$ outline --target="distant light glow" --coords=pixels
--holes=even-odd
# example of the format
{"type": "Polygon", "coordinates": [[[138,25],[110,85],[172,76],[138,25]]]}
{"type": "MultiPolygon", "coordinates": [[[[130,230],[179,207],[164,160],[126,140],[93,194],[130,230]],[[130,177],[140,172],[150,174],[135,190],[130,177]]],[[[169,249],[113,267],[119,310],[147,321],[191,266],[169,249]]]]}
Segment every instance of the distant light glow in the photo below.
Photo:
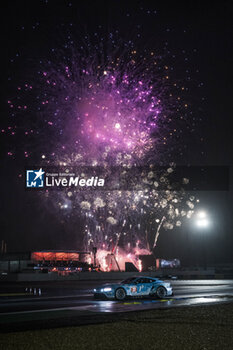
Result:
{"type": "Polygon", "coordinates": [[[206,212],[202,211],[201,211],[197,213],[197,217],[201,219],[203,219],[207,217],[207,216],[206,212]]]}
{"type": "Polygon", "coordinates": [[[209,221],[206,219],[201,219],[196,222],[196,223],[198,227],[208,227],[209,225],[209,221]]]}

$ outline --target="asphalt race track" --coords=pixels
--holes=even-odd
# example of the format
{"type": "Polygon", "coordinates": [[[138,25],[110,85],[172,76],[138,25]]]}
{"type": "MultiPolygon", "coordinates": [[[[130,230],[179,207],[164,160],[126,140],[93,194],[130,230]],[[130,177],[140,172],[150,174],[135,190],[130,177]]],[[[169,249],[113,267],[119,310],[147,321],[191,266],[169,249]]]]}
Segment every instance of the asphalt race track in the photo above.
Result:
{"type": "Polygon", "coordinates": [[[233,301],[233,280],[179,280],[170,282],[173,288],[174,296],[161,300],[146,298],[129,299],[122,302],[107,300],[94,300],[92,291],[96,286],[109,281],[103,281],[99,282],[93,281],[64,282],[46,283],[29,286],[25,284],[5,285],[1,285],[0,302],[0,326],[3,330],[23,323],[31,326],[32,324],[42,320],[56,320],[54,327],[58,322],[61,326],[67,319],[72,320],[72,324],[89,322],[104,315],[119,315],[131,311],[135,312],[144,310],[160,308],[168,308],[182,306],[190,306],[201,305],[211,303],[220,303],[233,301]],[[40,289],[41,295],[38,295],[40,289]]]}

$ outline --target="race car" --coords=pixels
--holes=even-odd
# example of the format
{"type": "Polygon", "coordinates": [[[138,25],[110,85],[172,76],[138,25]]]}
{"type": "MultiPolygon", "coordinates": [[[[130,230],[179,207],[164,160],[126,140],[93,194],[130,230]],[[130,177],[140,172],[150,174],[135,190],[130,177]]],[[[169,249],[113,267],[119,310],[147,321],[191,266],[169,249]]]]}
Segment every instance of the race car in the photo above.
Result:
{"type": "Polygon", "coordinates": [[[142,276],[138,277],[131,277],[125,280],[120,283],[112,284],[106,284],[95,289],[94,290],[94,298],[101,298],[114,299],[122,301],[128,297],[142,297],[147,296],[160,298],[161,299],[165,297],[173,295],[172,288],[170,284],[156,278],[145,276],[146,277],[142,276]]]}

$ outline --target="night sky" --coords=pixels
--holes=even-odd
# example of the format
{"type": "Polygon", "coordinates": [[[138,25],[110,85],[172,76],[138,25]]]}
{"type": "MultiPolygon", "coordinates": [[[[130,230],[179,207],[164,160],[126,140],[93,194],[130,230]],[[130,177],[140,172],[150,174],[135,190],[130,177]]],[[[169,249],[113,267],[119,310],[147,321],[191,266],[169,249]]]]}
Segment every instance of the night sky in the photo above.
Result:
{"type": "MultiPolygon", "coordinates": [[[[17,88],[22,80],[32,79],[36,83],[37,77],[32,74],[40,69],[40,61],[49,60],[51,47],[57,48],[64,43],[68,30],[79,46],[87,42],[86,35],[92,46],[99,37],[108,38],[109,34],[118,32],[118,38],[123,41],[133,41],[139,55],[146,48],[164,56],[169,64],[168,51],[176,56],[172,75],[173,79],[182,83],[190,73],[191,79],[189,91],[185,96],[191,105],[194,120],[193,131],[186,130],[179,142],[185,148],[181,153],[180,146],[171,146],[170,157],[161,149],[161,155],[164,163],[174,160],[178,165],[203,166],[227,166],[229,173],[229,182],[224,185],[226,191],[213,190],[195,193],[200,200],[199,208],[207,211],[212,225],[204,232],[207,251],[207,260],[209,264],[233,261],[232,209],[232,136],[231,132],[232,96],[232,64],[233,60],[232,33],[233,6],[231,1],[211,2],[190,1],[184,5],[180,2],[171,5],[163,1],[82,1],[42,1],[11,1],[1,4],[0,34],[1,38],[1,129],[5,131],[9,125],[17,124],[18,130],[22,126],[26,131],[27,121],[26,117],[30,119],[30,125],[35,125],[41,114],[29,109],[25,117],[20,116],[16,122],[12,121],[11,111],[7,102],[14,95],[17,101],[17,88]]],[[[80,249],[81,244],[79,231],[84,229],[83,219],[63,218],[59,211],[48,210],[39,197],[34,193],[25,190],[21,175],[25,169],[37,165],[43,149],[37,148],[35,140],[31,143],[18,135],[16,130],[16,135],[9,135],[2,131],[0,152],[1,162],[0,240],[5,239],[8,251],[23,251],[45,249],[80,249]],[[25,149],[32,152],[33,156],[25,157],[25,149]]],[[[179,257],[184,264],[197,264],[202,262],[203,232],[198,231],[187,221],[178,229],[162,231],[154,254],[158,257],[170,258],[179,257]]],[[[216,181],[214,172],[211,181],[216,181]]],[[[192,130],[193,119],[189,123],[192,130]]],[[[104,48],[103,53],[107,55],[104,48]]]]}

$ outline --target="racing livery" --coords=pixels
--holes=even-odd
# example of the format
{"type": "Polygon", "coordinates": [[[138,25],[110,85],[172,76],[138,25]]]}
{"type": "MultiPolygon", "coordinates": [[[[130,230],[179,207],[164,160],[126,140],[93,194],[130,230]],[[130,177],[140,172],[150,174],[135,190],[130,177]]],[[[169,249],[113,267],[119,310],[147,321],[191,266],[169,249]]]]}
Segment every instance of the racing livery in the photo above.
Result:
{"type": "Polygon", "coordinates": [[[170,284],[160,280],[156,278],[145,276],[146,277],[142,276],[138,277],[132,277],[125,280],[120,283],[112,284],[106,284],[95,289],[94,290],[94,297],[99,298],[104,297],[110,299],[123,300],[128,297],[134,297],[149,296],[153,297],[162,298],[173,295],[172,288],[170,284]]]}

